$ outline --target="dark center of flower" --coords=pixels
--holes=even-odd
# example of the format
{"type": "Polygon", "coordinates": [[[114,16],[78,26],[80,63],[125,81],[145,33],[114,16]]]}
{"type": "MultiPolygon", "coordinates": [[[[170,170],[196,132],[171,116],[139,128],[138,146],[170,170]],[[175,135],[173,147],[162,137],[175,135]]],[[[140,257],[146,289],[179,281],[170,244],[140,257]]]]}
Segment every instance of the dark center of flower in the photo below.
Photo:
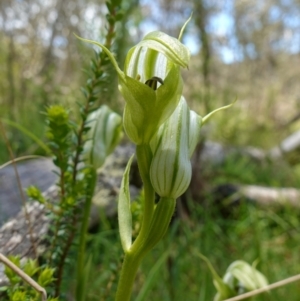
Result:
{"type": "Polygon", "coordinates": [[[154,90],[157,90],[157,85],[159,82],[162,86],[164,83],[164,81],[160,78],[155,76],[151,78],[146,81],[145,84],[147,85],[154,90]]]}

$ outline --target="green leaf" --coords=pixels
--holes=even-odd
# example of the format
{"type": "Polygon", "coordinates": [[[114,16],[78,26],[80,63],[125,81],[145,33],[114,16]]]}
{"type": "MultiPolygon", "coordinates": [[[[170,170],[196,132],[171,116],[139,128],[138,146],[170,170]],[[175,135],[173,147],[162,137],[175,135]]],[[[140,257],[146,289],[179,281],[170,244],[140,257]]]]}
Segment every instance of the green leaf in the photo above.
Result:
{"type": "Polygon", "coordinates": [[[23,268],[23,270],[27,275],[31,277],[36,274],[39,270],[39,268],[36,260],[28,259],[28,260],[25,264],[23,268]]]}
{"type": "Polygon", "coordinates": [[[76,295],[76,301],[81,301],[86,299],[87,291],[87,285],[89,278],[90,273],[91,271],[92,261],[92,257],[91,254],[88,258],[86,263],[85,264],[83,271],[80,272],[82,272],[80,275],[80,279],[76,279],[79,280],[81,280],[77,282],[76,295]]]}
{"type": "Polygon", "coordinates": [[[51,154],[51,151],[47,145],[40,139],[29,130],[17,123],[7,119],[1,118],[0,119],[3,123],[4,123],[9,125],[19,130],[24,133],[24,134],[30,138],[42,148],[47,154],[51,154]]]}
{"type": "Polygon", "coordinates": [[[134,301],[140,301],[147,300],[147,297],[150,291],[153,286],[160,278],[157,273],[161,271],[162,264],[163,265],[164,264],[170,253],[170,249],[169,248],[166,252],[161,255],[157,261],[150,270],[146,278],[146,280],[137,297],[134,301]]]}
{"type": "Polygon", "coordinates": [[[26,300],[26,292],[19,291],[15,291],[15,293],[14,291],[10,299],[12,301],[22,301],[26,300]]]}
{"type": "Polygon", "coordinates": [[[223,280],[218,274],[207,257],[206,257],[202,254],[198,252],[197,255],[204,261],[205,261],[213,277],[213,283],[216,288],[218,292],[214,300],[224,300],[232,296],[234,296],[234,292],[233,291],[223,280]]]}
{"type": "Polygon", "coordinates": [[[46,267],[40,274],[37,281],[40,286],[44,287],[48,285],[54,281],[54,277],[53,277],[55,270],[55,269],[50,268],[46,267]]]}
{"type": "Polygon", "coordinates": [[[145,254],[151,250],[157,243],[159,243],[166,233],[168,228],[175,209],[176,203],[176,199],[172,198],[160,198],[158,203],[155,208],[155,209],[149,230],[147,237],[144,241],[141,249],[140,250],[141,254],[145,254]]]}
{"type": "Polygon", "coordinates": [[[133,154],[127,164],[123,177],[121,185],[118,203],[118,212],[119,230],[121,241],[122,246],[125,253],[129,251],[132,243],[132,225],[131,204],[129,186],[129,175],[131,164],[134,156],[133,154]]]}

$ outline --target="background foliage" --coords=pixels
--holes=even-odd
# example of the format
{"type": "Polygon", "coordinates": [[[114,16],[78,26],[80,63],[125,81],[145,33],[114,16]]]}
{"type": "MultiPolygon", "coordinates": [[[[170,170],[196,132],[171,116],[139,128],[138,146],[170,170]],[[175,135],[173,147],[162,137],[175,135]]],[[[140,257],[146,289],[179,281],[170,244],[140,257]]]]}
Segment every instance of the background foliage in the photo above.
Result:
{"type": "MultiPolygon", "coordinates": [[[[220,134],[219,127],[225,122],[220,116],[214,134],[226,141],[237,144],[250,144],[265,147],[270,147],[296,128],[298,123],[291,123],[300,105],[297,84],[299,75],[300,23],[299,19],[300,9],[299,1],[270,0],[262,2],[253,0],[241,1],[169,1],[163,0],[149,1],[125,0],[123,6],[126,16],[118,28],[118,35],[114,45],[118,60],[122,63],[127,49],[147,32],[158,29],[177,37],[180,27],[192,11],[195,15],[185,35],[184,40],[194,53],[190,70],[185,73],[185,94],[194,107],[200,107],[203,116],[211,108],[217,107],[219,102],[229,103],[237,94],[239,101],[235,109],[235,117],[228,121],[225,130],[220,134]]],[[[35,135],[42,136],[44,128],[40,113],[46,105],[61,102],[73,105],[81,96],[77,89],[85,77],[79,70],[88,64],[92,50],[75,39],[74,34],[104,42],[106,5],[101,1],[88,0],[58,1],[12,1],[2,0],[0,8],[0,37],[2,46],[0,52],[0,91],[1,117],[7,117],[34,131],[35,135]]],[[[39,151],[33,143],[18,131],[8,128],[17,155],[39,151]]],[[[112,106],[121,108],[118,98],[114,94],[112,106]]],[[[1,163],[7,159],[6,151],[1,151],[1,163]]],[[[110,92],[116,89],[106,88],[110,92]]]]}
{"type": "MultiPolygon", "coordinates": [[[[193,10],[193,19],[184,36],[184,42],[191,48],[193,55],[189,70],[184,72],[185,95],[192,108],[204,115],[210,110],[229,103],[237,96],[239,100],[229,113],[220,113],[202,134],[208,139],[217,141],[233,146],[255,146],[267,150],[278,144],[287,135],[299,129],[300,119],[299,79],[300,75],[300,0],[268,0],[264,1],[246,0],[211,1],[203,0],[174,1],[164,0],[124,0],[123,5],[125,17],[118,26],[113,49],[121,66],[128,48],[141,39],[145,33],[158,29],[178,37],[179,29],[193,10]]],[[[105,23],[106,9],[104,1],[86,0],[58,1],[24,0],[20,1],[2,0],[0,4],[0,118],[16,122],[42,139],[45,134],[44,116],[40,114],[46,106],[57,103],[67,105],[76,116],[78,110],[75,105],[82,97],[79,88],[86,77],[82,70],[87,68],[94,50],[77,40],[72,33],[102,42],[106,32],[105,23]]],[[[150,300],[210,300],[214,293],[210,275],[205,264],[196,256],[196,250],[208,256],[220,274],[224,273],[227,266],[235,259],[244,259],[250,262],[259,259],[259,267],[271,282],[299,273],[299,245],[300,231],[299,212],[290,208],[260,208],[250,205],[231,207],[225,212],[216,208],[206,194],[200,202],[189,202],[188,218],[175,220],[167,237],[145,262],[138,276],[136,294],[143,288],[144,295],[138,296],[139,300],[147,300],[147,291],[154,290],[150,300]]],[[[217,168],[213,165],[201,167],[204,187],[230,182],[274,186],[300,186],[299,160],[294,160],[292,165],[287,162],[253,162],[241,157],[232,156],[217,168]]],[[[99,293],[103,300],[109,300],[115,288],[121,253],[115,221],[108,220],[101,224],[98,232],[90,235],[90,248],[95,268],[91,273],[92,282],[88,300],[99,300],[99,293]]],[[[42,150],[29,138],[17,129],[7,125],[6,131],[16,156],[27,154],[44,154],[42,150]]],[[[116,92],[116,82],[113,78],[101,93],[102,100],[121,113],[124,104],[116,92]]],[[[286,296],[295,301],[300,293],[298,284],[293,284],[256,300],[281,300],[286,296]]],[[[8,160],[8,155],[4,142],[0,138],[0,165],[8,160]]]]}

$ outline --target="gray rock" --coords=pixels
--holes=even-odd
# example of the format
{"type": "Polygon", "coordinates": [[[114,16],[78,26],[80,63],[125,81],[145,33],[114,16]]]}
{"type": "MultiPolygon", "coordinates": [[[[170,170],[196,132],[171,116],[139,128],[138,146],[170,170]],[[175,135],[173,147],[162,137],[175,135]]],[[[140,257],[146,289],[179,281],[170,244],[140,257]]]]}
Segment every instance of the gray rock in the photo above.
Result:
{"type": "MultiPolygon", "coordinates": [[[[56,168],[50,158],[40,158],[38,159],[32,159],[16,163],[16,166],[22,189],[26,198],[25,190],[28,186],[33,185],[37,186],[41,191],[45,191],[52,185],[53,185],[56,179],[56,175],[52,171],[56,168]]],[[[10,218],[16,216],[21,209],[22,205],[22,196],[18,185],[17,176],[14,169],[14,165],[10,164],[0,170],[0,226],[10,218]]]]}

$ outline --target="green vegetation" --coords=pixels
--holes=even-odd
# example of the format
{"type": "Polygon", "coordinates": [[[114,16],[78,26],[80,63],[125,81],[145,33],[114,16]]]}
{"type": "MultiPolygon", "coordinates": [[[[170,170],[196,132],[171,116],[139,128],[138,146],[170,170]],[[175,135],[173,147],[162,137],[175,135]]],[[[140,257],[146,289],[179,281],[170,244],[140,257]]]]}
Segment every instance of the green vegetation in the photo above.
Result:
{"type": "MultiPolygon", "coordinates": [[[[213,300],[216,293],[211,272],[201,256],[205,255],[222,278],[231,262],[239,260],[257,264],[257,269],[272,283],[300,273],[300,210],[291,206],[262,206],[253,200],[237,197],[233,203],[228,185],[253,185],[300,188],[300,156],[297,152],[286,158],[255,160],[237,149],[222,160],[195,163],[194,182],[186,192],[190,174],[190,158],[198,142],[201,119],[198,115],[194,125],[188,123],[198,111],[203,116],[238,99],[229,111],[218,113],[202,132],[201,141],[214,140],[233,148],[258,147],[267,151],[299,127],[299,105],[297,101],[299,70],[299,52],[290,49],[285,40],[280,40],[282,26],[292,35],[294,29],[287,23],[266,18],[265,12],[280,9],[284,20],[294,16],[292,8],[297,6],[297,0],[286,7],[284,1],[274,0],[262,12],[258,5],[252,28],[247,18],[252,13],[247,5],[232,1],[235,32],[226,38],[208,30],[211,20],[227,9],[216,3],[214,8],[205,0],[186,1],[187,12],[194,10],[193,20],[175,41],[166,35],[154,33],[150,37],[169,61],[163,79],[152,76],[158,54],[151,49],[146,57],[142,71],[137,69],[140,52],[139,45],[149,45],[132,34],[141,31],[144,25],[142,3],[126,0],[112,0],[106,3],[107,15],[90,0],[86,1],[87,8],[81,8],[84,16],[93,15],[94,22],[82,21],[78,1],[72,0],[73,5],[61,4],[52,9],[57,12],[57,19],[48,25],[54,34],[46,44],[36,32],[22,42],[25,27],[35,28],[47,15],[47,9],[37,2],[40,14],[35,15],[28,11],[29,17],[23,29],[7,32],[6,28],[0,28],[0,37],[3,46],[0,50],[0,135],[0,166],[11,159],[10,147],[16,157],[32,154],[52,156],[58,171],[58,188],[60,199],[57,204],[45,199],[37,188],[31,186],[26,192],[31,199],[46,205],[51,223],[50,235],[46,237],[49,247],[39,261],[20,262],[18,257],[8,258],[46,289],[50,300],[67,300],[69,294],[78,301],[97,301],[129,300],[133,283],[132,300],[200,301],[213,300]],[[109,108],[122,115],[125,103],[117,93],[117,80],[127,106],[123,119],[125,131],[129,139],[137,145],[136,158],[145,188],[130,207],[129,184],[131,160],[124,174],[119,200],[119,226],[116,217],[108,218],[101,212],[100,224],[91,233],[87,232],[89,214],[98,169],[120,140],[121,118],[109,108]],[[193,25],[201,44],[200,53],[189,58],[189,53],[179,40],[189,37],[193,25]],[[236,39],[236,61],[224,62],[221,44],[230,45],[230,38],[236,39]],[[162,167],[162,143],[172,144],[175,135],[179,141],[165,157],[176,163],[162,167]],[[91,48],[77,39],[73,33],[88,40],[102,49],[92,54],[91,48]],[[184,91],[178,66],[190,68],[183,72],[184,91]],[[183,183],[182,176],[187,184],[178,192],[177,178],[183,183]],[[161,87],[166,90],[162,98],[156,91],[161,87]],[[225,193],[217,194],[221,184],[225,186],[225,193]],[[170,200],[171,204],[167,209],[160,204],[170,200]],[[271,38],[270,46],[263,43],[267,38],[271,38]],[[124,60],[130,46],[136,45],[124,60]],[[193,111],[186,106],[182,92],[193,111]],[[173,215],[173,206],[178,196],[177,205],[173,215]],[[97,23],[107,25],[95,29],[97,23]],[[257,32],[257,24],[261,25],[261,32],[257,32]],[[66,28],[59,36],[59,28],[66,28]],[[247,27],[240,21],[246,19],[247,27]],[[175,161],[183,158],[184,163],[175,161]]],[[[35,289],[7,267],[5,272],[11,282],[10,286],[0,287],[0,298],[11,301],[39,300],[40,296],[35,289]]],[[[299,281],[257,296],[253,300],[297,300],[300,294],[299,281]]],[[[177,37],[181,23],[168,28],[163,17],[157,24],[159,28],[177,37]]],[[[9,16],[9,4],[4,1],[3,15],[9,16]]],[[[171,4],[163,0],[166,9],[171,4]]],[[[171,15],[177,9],[169,7],[171,15]]]]}
{"type": "MultiPolygon", "coordinates": [[[[212,277],[205,263],[198,255],[199,252],[207,256],[219,274],[223,276],[229,264],[238,259],[242,259],[250,263],[258,260],[258,269],[267,277],[268,281],[272,283],[299,273],[299,264],[300,256],[298,250],[300,235],[300,212],[292,208],[273,207],[267,208],[242,200],[239,205],[235,204],[225,208],[213,203],[208,196],[195,203],[193,199],[188,200],[188,215],[183,219],[179,208],[164,239],[145,259],[138,274],[133,295],[133,300],[185,300],[197,301],[212,300],[216,292],[212,282],[212,277]]],[[[99,232],[89,235],[89,248],[95,269],[90,275],[91,288],[87,300],[100,300],[115,300],[107,291],[115,291],[117,283],[116,269],[120,268],[122,251],[120,245],[116,220],[111,220],[104,225],[99,225],[99,232]]],[[[215,180],[219,183],[224,182],[225,176],[231,177],[229,165],[233,169],[237,169],[236,165],[240,166],[238,171],[246,178],[256,180],[263,185],[269,185],[268,180],[262,180],[257,173],[257,166],[250,170],[240,157],[233,162],[229,158],[217,172],[223,176],[215,175],[215,180]]],[[[261,295],[254,298],[254,300],[283,300],[287,295],[292,300],[297,300],[300,292],[297,282],[261,295]]],[[[260,172],[273,178],[279,184],[285,184],[281,180],[281,175],[272,173],[268,168],[259,168],[260,172]]],[[[207,170],[207,176],[212,175],[213,170],[207,170]]],[[[292,179],[297,183],[297,176],[292,179]]]]}

